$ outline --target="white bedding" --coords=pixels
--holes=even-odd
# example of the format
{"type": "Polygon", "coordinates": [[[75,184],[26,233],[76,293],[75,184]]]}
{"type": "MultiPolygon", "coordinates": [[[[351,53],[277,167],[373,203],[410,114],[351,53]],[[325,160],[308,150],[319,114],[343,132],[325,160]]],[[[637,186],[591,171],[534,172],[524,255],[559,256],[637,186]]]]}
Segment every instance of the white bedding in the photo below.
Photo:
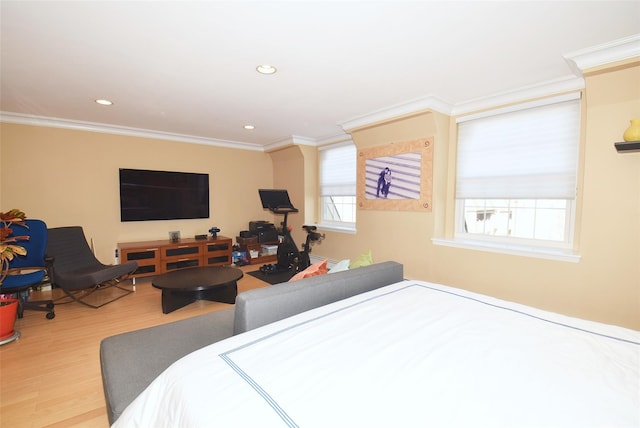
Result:
{"type": "Polygon", "coordinates": [[[640,332],[554,314],[445,286],[417,281],[405,281],[348,299],[219,342],[188,355],[167,369],[128,407],[113,427],[455,427],[640,427],[640,332]]]}

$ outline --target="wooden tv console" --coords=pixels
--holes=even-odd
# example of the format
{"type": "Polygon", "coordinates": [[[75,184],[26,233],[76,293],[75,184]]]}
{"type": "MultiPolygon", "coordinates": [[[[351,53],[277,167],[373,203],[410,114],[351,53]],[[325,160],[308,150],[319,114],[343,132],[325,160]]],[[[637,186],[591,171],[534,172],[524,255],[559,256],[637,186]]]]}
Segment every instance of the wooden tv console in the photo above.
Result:
{"type": "Polygon", "coordinates": [[[231,265],[232,261],[232,239],[222,236],[215,238],[199,240],[192,238],[181,239],[177,241],[164,240],[133,242],[118,243],[119,254],[122,262],[133,261],[138,262],[138,268],[131,276],[135,278],[157,275],[186,267],[231,265]]]}

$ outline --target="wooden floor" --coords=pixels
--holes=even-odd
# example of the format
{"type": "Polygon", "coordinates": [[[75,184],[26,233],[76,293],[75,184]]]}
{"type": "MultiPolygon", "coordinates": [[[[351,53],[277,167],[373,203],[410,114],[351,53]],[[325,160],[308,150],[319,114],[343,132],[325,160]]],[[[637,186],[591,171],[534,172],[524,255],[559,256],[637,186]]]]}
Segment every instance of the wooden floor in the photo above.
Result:
{"type": "MultiPolygon", "coordinates": [[[[16,329],[22,333],[19,340],[0,346],[0,427],[6,428],[37,427],[108,427],[108,422],[102,386],[99,359],[99,344],[102,339],[111,335],[166,323],[229,307],[228,304],[205,301],[199,301],[166,315],[161,312],[161,291],[152,287],[149,279],[138,279],[136,285],[136,292],[98,309],[93,309],[77,303],[55,305],[56,318],[47,321],[43,312],[26,311],[24,317],[16,321],[16,329]]],[[[238,283],[239,292],[269,285],[249,275],[245,275],[238,283]]],[[[61,296],[60,290],[41,292],[56,299],[61,296]]],[[[243,271],[257,270],[258,266],[244,266],[243,271]]],[[[97,293],[112,293],[111,288],[97,293]]]]}

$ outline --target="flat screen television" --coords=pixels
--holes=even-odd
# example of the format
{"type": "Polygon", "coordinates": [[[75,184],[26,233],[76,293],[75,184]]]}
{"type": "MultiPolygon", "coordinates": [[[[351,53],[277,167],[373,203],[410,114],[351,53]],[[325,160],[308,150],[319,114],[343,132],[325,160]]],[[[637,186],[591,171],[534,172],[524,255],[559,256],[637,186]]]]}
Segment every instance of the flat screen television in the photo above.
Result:
{"type": "Polygon", "coordinates": [[[119,172],[120,194],[120,210],[122,222],[157,220],[190,219],[209,218],[210,214],[209,193],[209,174],[196,173],[127,169],[120,168],[119,172]]]}

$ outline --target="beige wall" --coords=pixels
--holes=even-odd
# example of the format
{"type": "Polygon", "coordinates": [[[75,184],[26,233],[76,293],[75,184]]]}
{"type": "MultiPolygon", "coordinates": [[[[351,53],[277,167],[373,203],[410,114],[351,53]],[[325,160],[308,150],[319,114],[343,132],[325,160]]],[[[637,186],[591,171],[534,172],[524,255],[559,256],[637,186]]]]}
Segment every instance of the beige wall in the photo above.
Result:
{"type": "MultiPolygon", "coordinates": [[[[586,77],[586,116],[581,217],[579,228],[581,261],[574,263],[474,251],[433,245],[430,238],[447,236],[447,221],[452,215],[454,137],[450,118],[437,113],[424,112],[352,132],[352,136],[359,149],[434,135],[434,167],[433,212],[414,212],[358,210],[357,234],[326,232],[326,240],[313,247],[314,254],[336,260],[355,257],[371,248],[375,261],[396,260],[404,264],[407,277],[448,284],[570,315],[640,329],[640,153],[617,154],[612,143],[619,141],[631,118],[640,117],[640,64],[596,73],[586,77]]],[[[304,236],[300,231],[301,225],[314,219],[317,187],[317,149],[307,147],[290,147],[269,154],[147,139],[31,126],[0,124],[0,207],[4,210],[16,207],[24,210],[32,217],[44,218],[50,226],[80,224],[95,241],[99,258],[111,263],[115,242],[166,237],[169,230],[181,230],[183,237],[203,233],[213,224],[222,228],[222,234],[233,237],[251,220],[262,219],[280,221],[262,210],[257,193],[260,187],[288,188],[293,203],[302,211],[289,217],[296,241],[300,245],[304,236]],[[118,167],[126,167],[207,172],[211,175],[212,219],[178,222],[119,223],[117,173],[118,167]]]]}
{"type": "MultiPolygon", "coordinates": [[[[298,209],[299,213],[290,213],[287,217],[287,225],[291,227],[293,237],[296,244],[300,245],[303,238],[301,229],[308,211],[305,206],[305,166],[306,162],[301,147],[292,146],[287,148],[270,153],[273,164],[274,174],[274,188],[287,190],[291,201],[294,207],[298,209]]],[[[277,228],[280,226],[284,219],[284,215],[269,216],[269,221],[273,221],[277,228]]]]}
{"type": "MultiPolygon", "coordinates": [[[[292,238],[300,248],[306,239],[306,235],[301,226],[308,224],[313,224],[317,221],[318,193],[318,149],[310,146],[293,146],[270,153],[274,166],[274,188],[287,189],[292,203],[300,212],[289,214],[287,222],[292,229],[292,238]]],[[[279,227],[284,218],[281,214],[273,217],[274,223],[279,227]]]]}
{"type": "Polygon", "coordinates": [[[221,148],[209,146],[80,131],[2,123],[0,127],[0,209],[21,208],[29,217],[44,219],[50,227],[77,225],[83,226],[88,240],[93,240],[98,258],[105,263],[112,263],[117,242],[168,238],[168,231],[179,230],[183,238],[206,233],[211,226],[219,226],[222,235],[234,238],[240,230],[247,230],[249,220],[261,219],[264,215],[257,190],[262,187],[271,188],[273,184],[273,169],[270,157],[263,152],[221,148]],[[120,167],[161,170],[208,173],[210,177],[210,219],[138,222],[120,223],[119,204],[118,171],[120,167]]]}
{"type": "Polygon", "coordinates": [[[431,274],[430,263],[424,262],[433,258],[433,247],[429,239],[434,235],[434,219],[443,208],[443,204],[435,203],[443,196],[436,194],[442,187],[444,180],[440,178],[445,172],[442,167],[446,165],[446,142],[442,142],[436,126],[438,114],[433,113],[422,113],[407,118],[391,121],[381,125],[352,131],[352,138],[358,149],[380,146],[391,143],[409,141],[422,137],[435,136],[434,146],[434,210],[428,213],[414,212],[367,210],[358,209],[357,214],[357,234],[350,234],[331,232],[326,232],[326,238],[316,251],[318,255],[323,255],[336,259],[353,259],[365,251],[371,250],[375,261],[396,260],[405,264],[405,275],[414,278],[429,278],[431,274]]]}
{"type": "Polygon", "coordinates": [[[315,254],[338,259],[354,257],[371,248],[375,260],[398,260],[404,264],[406,276],[455,286],[574,316],[640,329],[640,153],[617,153],[612,143],[619,141],[631,118],[640,117],[640,65],[631,66],[600,72],[586,78],[586,116],[582,196],[579,229],[579,263],[566,262],[453,248],[433,245],[430,238],[447,236],[451,231],[447,221],[453,215],[454,141],[449,136],[450,121],[441,115],[426,113],[351,132],[358,149],[431,136],[435,136],[433,213],[359,210],[357,214],[357,235],[330,233],[315,254]]]}

